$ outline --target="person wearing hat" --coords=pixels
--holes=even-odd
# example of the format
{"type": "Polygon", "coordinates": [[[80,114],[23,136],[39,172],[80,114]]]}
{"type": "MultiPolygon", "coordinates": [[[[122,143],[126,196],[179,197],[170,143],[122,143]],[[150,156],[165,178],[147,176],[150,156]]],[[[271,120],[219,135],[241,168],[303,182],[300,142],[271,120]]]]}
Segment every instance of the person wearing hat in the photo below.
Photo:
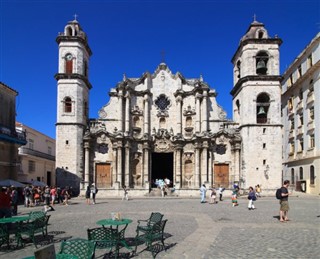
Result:
{"type": "Polygon", "coordinates": [[[91,191],[92,195],[93,204],[97,203],[96,202],[95,197],[96,199],[96,195],[98,191],[98,190],[94,183],[93,183],[91,187],[91,191]]]}

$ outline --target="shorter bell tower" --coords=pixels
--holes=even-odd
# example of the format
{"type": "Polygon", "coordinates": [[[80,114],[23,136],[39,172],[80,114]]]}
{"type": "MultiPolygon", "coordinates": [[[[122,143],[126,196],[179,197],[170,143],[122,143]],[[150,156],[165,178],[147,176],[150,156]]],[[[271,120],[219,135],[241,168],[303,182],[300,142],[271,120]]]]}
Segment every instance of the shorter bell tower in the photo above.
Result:
{"type": "Polygon", "coordinates": [[[89,92],[92,87],[88,78],[89,60],[92,53],[88,43],[87,36],[76,19],[67,23],[64,29],[64,32],[59,34],[56,40],[59,46],[59,65],[58,72],[55,76],[57,83],[57,112],[56,135],[56,154],[57,184],[63,187],[72,185],[75,190],[79,190],[80,182],[83,181],[83,166],[84,162],[83,145],[83,137],[88,122],[89,92]]]}
{"type": "Polygon", "coordinates": [[[276,188],[281,185],[282,155],[281,150],[282,144],[281,129],[282,131],[281,116],[281,86],[280,82],[281,78],[279,68],[279,51],[282,40],[277,37],[270,37],[263,23],[254,20],[250,25],[246,33],[241,39],[237,50],[232,59],[234,84],[231,93],[233,97],[233,120],[239,124],[239,128],[242,139],[241,172],[241,177],[244,184],[245,188],[259,184],[266,190],[271,190],[276,188]]]}

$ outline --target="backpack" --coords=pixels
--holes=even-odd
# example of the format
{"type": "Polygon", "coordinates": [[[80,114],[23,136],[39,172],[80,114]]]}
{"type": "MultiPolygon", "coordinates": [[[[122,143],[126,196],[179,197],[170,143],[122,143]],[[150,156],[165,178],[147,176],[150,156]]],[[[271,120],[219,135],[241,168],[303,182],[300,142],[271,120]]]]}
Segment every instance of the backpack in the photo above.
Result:
{"type": "Polygon", "coordinates": [[[29,188],[26,188],[25,190],[25,194],[26,196],[30,196],[31,193],[29,188]]]}
{"type": "Polygon", "coordinates": [[[279,189],[277,189],[276,193],[276,197],[277,199],[281,199],[282,197],[281,192],[282,194],[281,189],[280,187],[279,189]]]}

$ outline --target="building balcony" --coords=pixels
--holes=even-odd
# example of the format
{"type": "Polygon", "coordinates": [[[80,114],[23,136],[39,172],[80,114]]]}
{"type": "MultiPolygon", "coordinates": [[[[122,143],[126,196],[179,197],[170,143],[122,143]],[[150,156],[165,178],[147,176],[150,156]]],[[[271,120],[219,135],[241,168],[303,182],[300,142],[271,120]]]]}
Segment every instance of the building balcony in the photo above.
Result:
{"type": "Polygon", "coordinates": [[[25,147],[20,147],[19,150],[19,155],[29,155],[45,159],[53,161],[55,161],[55,156],[51,155],[38,151],[25,147]]]}
{"type": "Polygon", "coordinates": [[[301,99],[297,104],[296,108],[297,112],[303,109],[303,103],[301,99]]]}
{"type": "Polygon", "coordinates": [[[307,104],[311,104],[310,103],[314,102],[314,94],[311,94],[307,96],[307,104]]]}
{"type": "Polygon", "coordinates": [[[309,121],[307,125],[308,131],[314,130],[315,129],[315,125],[314,121],[309,121]]]}
{"type": "Polygon", "coordinates": [[[13,128],[13,129],[0,125],[0,140],[2,140],[8,142],[24,145],[27,143],[26,138],[26,133],[24,130],[20,130],[13,128]]]}
{"type": "Polygon", "coordinates": [[[289,139],[291,139],[295,137],[294,131],[292,130],[290,130],[289,135],[289,139]]]}
{"type": "Polygon", "coordinates": [[[305,132],[304,131],[303,125],[301,126],[299,126],[297,130],[297,134],[295,135],[299,136],[297,135],[301,135],[305,132]]]}

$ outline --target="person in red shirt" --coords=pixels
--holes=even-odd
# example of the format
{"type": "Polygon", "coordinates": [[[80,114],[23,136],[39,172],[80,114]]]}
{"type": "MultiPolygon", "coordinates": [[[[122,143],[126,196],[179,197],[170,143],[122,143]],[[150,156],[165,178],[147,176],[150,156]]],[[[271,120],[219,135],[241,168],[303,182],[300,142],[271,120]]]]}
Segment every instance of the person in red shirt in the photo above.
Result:
{"type": "Polygon", "coordinates": [[[56,187],[52,187],[50,191],[51,199],[51,206],[54,206],[55,198],[56,200],[57,191],[56,187]]]}
{"type": "Polygon", "coordinates": [[[7,192],[7,188],[3,187],[2,188],[0,194],[0,218],[5,218],[10,217],[12,216],[11,205],[11,198],[9,194],[7,192]]]}

